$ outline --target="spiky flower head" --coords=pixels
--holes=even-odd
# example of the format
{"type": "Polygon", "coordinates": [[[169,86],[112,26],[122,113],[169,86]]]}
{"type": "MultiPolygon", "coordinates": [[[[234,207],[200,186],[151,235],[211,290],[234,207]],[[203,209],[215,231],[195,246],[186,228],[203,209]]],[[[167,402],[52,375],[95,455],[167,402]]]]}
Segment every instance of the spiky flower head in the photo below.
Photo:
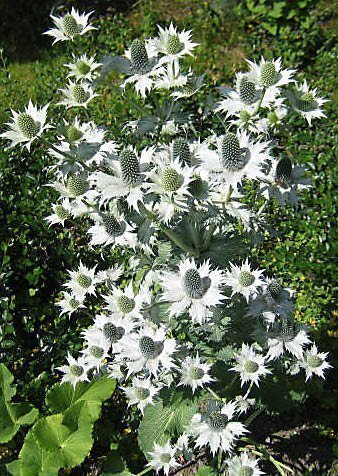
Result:
{"type": "Polygon", "coordinates": [[[317,88],[310,89],[305,79],[302,85],[296,84],[293,91],[288,91],[287,96],[294,110],[298,112],[301,116],[305,118],[309,125],[311,125],[312,119],[326,117],[325,113],[323,112],[322,107],[328,100],[321,98],[317,95],[317,88]]]}
{"type": "Polygon", "coordinates": [[[29,151],[33,141],[37,139],[43,132],[45,130],[52,127],[46,123],[48,104],[39,110],[30,100],[28,105],[23,112],[16,112],[12,109],[12,122],[5,123],[10,128],[5,132],[0,135],[0,136],[11,141],[10,147],[14,147],[18,144],[24,144],[29,151]]]}
{"type": "Polygon", "coordinates": [[[67,360],[69,365],[65,365],[55,368],[63,373],[62,382],[69,382],[75,387],[78,382],[85,381],[89,381],[87,373],[90,368],[84,356],[74,359],[68,352],[67,360]]]}
{"type": "Polygon", "coordinates": [[[68,63],[64,65],[70,70],[67,77],[74,77],[76,81],[82,81],[84,80],[90,82],[98,76],[98,69],[103,64],[95,62],[95,56],[89,58],[85,53],[79,57],[73,56],[73,63],[68,63]]]}
{"type": "Polygon", "coordinates": [[[125,393],[128,399],[128,406],[136,404],[140,411],[144,413],[145,406],[154,404],[154,398],[162,388],[162,384],[153,385],[151,378],[136,378],[136,377],[132,379],[131,386],[126,387],[121,387],[125,393]]]}
{"type": "Polygon", "coordinates": [[[169,27],[164,29],[158,25],[159,33],[158,37],[154,38],[153,42],[155,50],[158,54],[161,54],[160,64],[176,61],[186,55],[192,55],[192,50],[199,44],[191,42],[191,31],[185,31],[179,32],[175,26],[171,23],[169,27]]]}
{"type": "Polygon", "coordinates": [[[198,354],[194,357],[187,356],[182,363],[180,370],[181,376],[179,385],[190,386],[194,394],[198,387],[202,387],[206,384],[210,383],[214,380],[209,374],[212,365],[201,362],[199,355],[198,354]]]}
{"type": "Polygon", "coordinates": [[[259,289],[264,283],[262,275],[265,270],[252,270],[247,258],[247,260],[240,266],[235,265],[230,262],[231,269],[226,273],[225,280],[225,284],[232,288],[232,295],[239,293],[243,295],[248,303],[250,296],[256,296],[259,289]]]}
{"type": "Polygon", "coordinates": [[[98,96],[98,94],[94,92],[92,87],[88,82],[74,83],[70,79],[66,89],[60,89],[64,96],[64,99],[57,104],[60,105],[65,105],[67,109],[73,107],[82,107],[87,108],[90,101],[94,98],[98,96]]]}
{"type": "Polygon", "coordinates": [[[243,451],[239,456],[235,456],[231,458],[226,461],[229,476],[261,476],[265,474],[259,469],[258,465],[259,461],[252,456],[246,451],[243,451]]]}
{"type": "Polygon", "coordinates": [[[230,369],[239,373],[241,378],[241,383],[242,387],[246,382],[253,382],[258,388],[259,384],[259,379],[262,377],[272,372],[265,367],[266,356],[264,356],[256,351],[254,347],[243,343],[242,347],[240,352],[236,354],[236,365],[230,369]]]}
{"type": "Polygon", "coordinates": [[[160,445],[154,442],[154,448],[152,452],[149,452],[149,461],[148,466],[154,469],[157,473],[162,470],[165,475],[169,475],[170,471],[178,467],[179,465],[175,459],[175,455],[177,451],[176,447],[171,446],[169,440],[166,444],[160,445]]]}
{"type": "Polygon", "coordinates": [[[93,12],[86,13],[80,14],[76,9],[72,8],[72,10],[63,16],[55,16],[51,15],[55,28],[50,29],[43,33],[54,38],[53,44],[59,41],[66,41],[71,40],[72,42],[77,35],[83,35],[88,31],[96,29],[88,23],[89,17],[93,12]]]}
{"type": "Polygon", "coordinates": [[[326,360],[328,353],[318,352],[317,346],[314,343],[311,348],[305,351],[303,357],[299,363],[300,367],[304,369],[306,373],[306,381],[316,375],[322,378],[325,378],[324,371],[332,367],[326,360]]]}

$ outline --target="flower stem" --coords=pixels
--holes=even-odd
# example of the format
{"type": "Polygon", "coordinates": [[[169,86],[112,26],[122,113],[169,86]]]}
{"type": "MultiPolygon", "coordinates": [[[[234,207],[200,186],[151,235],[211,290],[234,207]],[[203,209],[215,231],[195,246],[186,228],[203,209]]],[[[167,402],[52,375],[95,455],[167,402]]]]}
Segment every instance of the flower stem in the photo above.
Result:
{"type": "Polygon", "coordinates": [[[145,469],[138,473],[137,474],[136,476],[141,476],[151,471],[153,469],[150,467],[146,467],[145,469]]]}
{"type": "Polygon", "coordinates": [[[263,88],[261,97],[260,98],[259,102],[255,111],[253,115],[255,115],[259,110],[263,101],[266,90],[266,88],[263,88]]]}
{"type": "Polygon", "coordinates": [[[40,137],[40,141],[45,145],[56,152],[56,153],[60,154],[69,159],[69,158],[73,159],[75,158],[71,155],[63,151],[62,151],[56,147],[51,143],[42,137],[40,137]]]}
{"type": "Polygon", "coordinates": [[[209,387],[206,387],[206,388],[213,397],[217,400],[223,401],[221,397],[209,387]]]}

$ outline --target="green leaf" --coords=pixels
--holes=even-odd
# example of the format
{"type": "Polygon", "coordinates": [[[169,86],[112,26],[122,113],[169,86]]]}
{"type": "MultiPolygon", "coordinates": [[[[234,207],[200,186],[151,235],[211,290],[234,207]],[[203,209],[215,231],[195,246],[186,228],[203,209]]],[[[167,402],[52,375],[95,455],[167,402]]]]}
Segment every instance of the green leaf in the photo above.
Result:
{"type": "Polygon", "coordinates": [[[196,476],[216,476],[216,474],[213,468],[209,466],[204,466],[200,468],[199,468],[196,474],[196,476]]]}
{"type": "Polygon", "coordinates": [[[146,454],[153,450],[154,442],[163,444],[172,436],[177,436],[183,432],[198,409],[197,403],[188,398],[185,398],[183,391],[175,391],[170,394],[165,394],[165,400],[160,400],[154,405],[150,405],[146,407],[143,418],[138,431],[138,440],[141,450],[146,454]]]}
{"type": "Polygon", "coordinates": [[[14,379],[14,378],[12,374],[7,368],[4,364],[0,364],[0,396],[2,396],[8,401],[16,394],[16,390],[14,386],[13,388],[11,385],[14,379]]]}
{"type": "Polygon", "coordinates": [[[61,384],[54,385],[47,395],[46,399],[46,403],[51,410],[57,412],[62,412],[66,410],[79,402],[83,401],[87,403],[88,419],[93,422],[97,420],[100,414],[101,406],[102,402],[109,398],[115,389],[116,385],[116,381],[107,377],[103,377],[90,383],[82,382],[78,383],[75,388],[68,382],[61,384]]]}
{"type": "Polygon", "coordinates": [[[47,451],[55,451],[59,449],[63,444],[69,435],[70,435],[71,431],[68,427],[62,424],[63,418],[63,414],[56,414],[40,419],[33,428],[33,435],[39,446],[47,451]]]}
{"type": "Polygon", "coordinates": [[[103,471],[100,476],[133,476],[133,474],[127,469],[124,461],[117,450],[112,450],[107,456],[104,463],[103,467],[103,471]]]}

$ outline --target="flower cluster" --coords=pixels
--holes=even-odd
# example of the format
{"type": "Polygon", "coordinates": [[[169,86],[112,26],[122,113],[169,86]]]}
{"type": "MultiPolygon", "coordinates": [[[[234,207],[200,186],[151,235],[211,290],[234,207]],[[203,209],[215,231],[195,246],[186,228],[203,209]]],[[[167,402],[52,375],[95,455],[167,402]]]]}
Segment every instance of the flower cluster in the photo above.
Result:
{"type": "MultiPolygon", "coordinates": [[[[297,202],[297,190],[309,185],[303,169],[277,150],[270,137],[294,110],[308,121],[324,116],[321,106],[325,101],[306,85],[297,85],[294,70],[282,68],[281,59],[248,63],[249,71],[237,74],[234,91],[220,89],[224,97],[205,118],[207,125],[199,134],[193,117],[185,114],[182,105],[200,91],[205,79],[183,69],[185,56],[194,54],[197,44],[191,41],[191,31],[180,31],[172,24],[167,28],[159,27],[158,36],[145,40],[135,39],[122,57],[105,58],[99,63],[83,54],[67,64],[69,81],[58,104],[66,110],[75,107],[77,116],[55,125],[55,140],[40,139],[56,162],[50,171],[55,179],[49,185],[61,194],[47,220],[50,225],[64,225],[79,218],[87,230],[88,245],[101,251],[102,261],[90,267],[80,262],[77,269],[71,270],[59,305],[63,315],[79,314],[95,300],[97,312],[90,327],[83,330],[83,349],[78,359],[68,354],[68,364],[58,367],[63,379],[74,385],[105,373],[117,379],[131,406],[135,405],[146,418],[146,408],[159,402],[163,391],[174,393],[183,387],[192,399],[204,400],[181,434],[161,445],[156,442],[148,455],[151,468],[166,474],[178,467],[185,454],[208,447],[213,454],[220,450],[228,457],[224,462],[230,475],[262,475],[258,462],[245,451],[238,457],[232,454],[248,430],[241,416],[257,404],[255,398],[249,398],[251,391],[278,368],[293,375],[303,370],[307,380],[316,375],[322,377],[330,366],[304,329],[293,319],[293,293],[276,279],[267,276],[247,259],[243,261],[239,233],[244,240],[264,225],[264,206],[271,200],[297,202]],[[153,114],[125,124],[120,138],[108,139],[109,131],[91,121],[81,119],[90,102],[97,96],[95,78],[111,66],[127,76],[121,85],[126,96],[139,94],[145,102],[148,96],[162,98],[153,114]],[[217,395],[214,389],[222,380],[214,370],[218,362],[222,362],[224,374],[235,378],[242,389],[235,398],[217,395]],[[227,332],[228,326],[240,319],[252,326],[245,339],[227,332]],[[117,247],[125,264],[117,266],[108,251],[117,247]],[[147,123],[148,145],[138,139],[142,122],[147,123]],[[255,200],[251,207],[245,195],[248,185],[255,191],[255,200]],[[223,358],[222,349],[232,347],[231,358],[223,358]],[[211,340],[217,330],[219,338],[211,340]]],[[[13,112],[13,119],[3,137],[28,148],[52,125],[46,124],[47,106],[40,110],[30,103],[24,113],[13,112]]],[[[57,41],[73,40],[94,28],[88,24],[89,14],[81,15],[74,10],[62,17],[52,17],[56,27],[46,32],[57,41]]]]}

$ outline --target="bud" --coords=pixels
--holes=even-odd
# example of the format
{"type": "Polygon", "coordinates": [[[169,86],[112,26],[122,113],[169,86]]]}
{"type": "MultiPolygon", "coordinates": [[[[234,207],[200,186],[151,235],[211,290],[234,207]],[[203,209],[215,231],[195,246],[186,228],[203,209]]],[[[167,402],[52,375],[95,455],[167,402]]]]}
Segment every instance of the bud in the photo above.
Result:
{"type": "Polygon", "coordinates": [[[261,72],[261,84],[266,87],[269,87],[273,85],[277,82],[277,72],[274,63],[270,62],[266,62],[262,67],[261,72]]]}
{"type": "Polygon", "coordinates": [[[82,366],[74,364],[75,365],[71,365],[69,369],[71,374],[72,374],[77,377],[79,377],[83,374],[84,370],[82,366]]]}
{"type": "Polygon", "coordinates": [[[88,99],[89,97],[89,93],[85,91],[84,87],[82,85],[78,84],[76,84],[73,88],[72,92],[74,100],[78,103],[81,104],[85,103],[88,99]]]}
{"type": "Polygon", "coordinates": [[[34,121],[34,120],[29,114],[25,113],[20,113],[17,119],[17,123],[21,132],[29,139],[33,139],[37,134],[39,132],[40,126],[39,122],[34,121]]]}
{"type": "Polygon", "coordinates": [[[194,380],[198,380],[202,379],[205,373],[203,369],[199,367],[192,367],[189,371],[189,377],[194,380]]]}
{"type": "Polygon", "coordinates": [[[249,272],[247,271],[242,271],[239,276],[239,283],[244,287],[248,287],[253,284],[255,280],[255,276],[249,272]]]}
{"type": "Polygon", "coordinates": [[[76,68],[81,75],[85,75],[90,72],[91,69],[89,64],[82,60],[79,60],[76,64],[76,68]]]}
{"type": "Polygon", "coordinates": [[[88,184],[86,180],[80,176],[79,175],[71,174],[68,179],[67,184],[67,188],[70,194],[74,197],[76,197],[84,194],[88,189],[88,184]]]}
{"type": "Polygon", "coordinates": [[[246,157],[240,147],[239,138],[234,134],[229,132],[222,138],[221,154],[223,163],[225,168],[232,172],[241,170],[245,166],[246,162],[246,157]]]}
{"type": "Polygon", "coordinates": [[[246,104],[251,104],[257,101],[257,94],[256,90],[255,85],[253,82],[249,81],[247,77],[244,76],[241,80],[240,83],[239,90],[239,94],[240,100],[246,104]]]}
{"type": "Polygon", "coordinates": [[[259,368],[259,366],[255,361],[249,360],[244,363],[244,368],[247,373],[256,373],[259,368]]]}
{"type": "Polygon", "coordinates": [[[135,307],[135,300],[124,295],[121,295],[118,299],[118,306],[120,311],[124,314],[126,314],[132,312],[135,307]]]}
{"type": "Polygon", "coordinates": [[[171,34],[173,35],[169,35],[167,43],[167,51],[168,53],[173,55],[177,54],[182,51],[182,50],[184,47],[185,46],[181,43],[177,34],[171,34]]]}
{"type": "Polygon", "coordinates": [[[173,141],[172,146],[173,159],[179,158],[182,162],[189,164],[191,163],[191,156],[190,151],[189,144],[185,139],[181,138],[178,138],[173,141]]]}
{"type": "Polygon", "coordinates": [[[188,296],[193,299],[201,299],[210,287],[211,283],[210,278],[208,277],[201,278],[200,274],[196,269],[192,268],[192,269],[187,270],[184,276],[183,281],[184,289],[188,296]]]}
{"type": "Polygon", "coordinates": [[[89,349],[90,354],[96,358],[99,359],[103,358],[104,353],[104,349],[98,346],[91,346],[89,349]]]}
{"type": "Polygon", "coordinates": [[[140,178],[140,171],[139,162],[134,152],[125,148],[120,154],[120,162],[122,177],[123,182],[127,185],[134,185],[138,183],[140,178]]]}
{"type": "Polygon", "coordinates": [[[301,111],[306,112],[316,109],[316,102],[315,102],[313,94],[309,92],[305,92],[307,93],[302,94],[300,98],[297,102],[297,106],[301,111]]]}
{"type": "Polygon", "coordinates": [[[137,387],[135,390],[136,397],[141,401],[144,400],[149,397],[150,393],[149,389],[144,387],[137,387]]]}
{"type": "Polygon", "coordinates": [[[71,14],[66,14],[63,18],[62,20],[64,31],[67,36],[72,37],[80,33],[82,29],[81,25],[78,24],[75,19],[71,14]]]}
{"type": "Polygon", "coordinates": [[[131,60],[133,67],[136,72],[141,72],[147,69],[149,61],[147,51],[144,42],[138,39],[136,39],[132,42],[130,50],[131,56],[131,60]]]}
{"type": "Polygon", "coordinates": [[[228,423],[228,417],[220,412],[215,411],[211,413],[208,419],[208,423],[210,428],[213,430],[221,430],[225,429],[228,423]]]}
{"type": "Polygon", "coordinates": [[[75,142],[83,137],[83,132],[78,129],[73,125],[71,125],[66,129],[65,136],[69,143],[75,142]]]}
{"type": "Polygon", "coordinates": [[[64,220],[68,219],[71,215],[69,211],[65,209],[62,205],[56,205],[55,208],[55,213],[59,219],[64,220]]]}
{"type": "Polygon", "coordinates": [[[118,221],[113,215],[110,215],[104,218],[104,224],[107,234],[115,238],[116,237],[121,236],[124,232],[126,228],[126,224],[123,222],[118,221]]]}
{"type": "Polygon", "coordinates": [[[162,184],[164,191],[169,192],[174,192],[180,188],[184,181],[184,179],[182,175],[177,172],[174,168],[170,167],[163,171],[162,180],[162,184]]]}
{"type": "Polygon", "coordinates": [[[114,323],[108,322],[106,323],[105,323],[102,330],[103,330],[103,334],[106,339],[112,343],[115,343],[119,341],[123,336],[125,332],[125,331],[122,327],[118,327],[113,324],[114,323]]]}
{"type": "Polygon", "coordinates": [[[317,368],[321,366],[323,362],[323,360],[317,355],[308,355],[306,359],[307,364],[311,367],[313,368],[317,368]]]}
{"type": "Polygon", "coordinates": [[[90,287],[92,283],[92,281],[91,277],[84,274],[79,274],[77,277],[77,281],[78,283],[81,287],[86,289],[90,287]]]}
{"type": "Polygon", "coordinates": [[[292,163],[290,159],[286,157],[279,160],[276,167],[276,176],[275,178],[276,182],[282,186],[287,187],[290,181],[292,172],[292,163]]]}

